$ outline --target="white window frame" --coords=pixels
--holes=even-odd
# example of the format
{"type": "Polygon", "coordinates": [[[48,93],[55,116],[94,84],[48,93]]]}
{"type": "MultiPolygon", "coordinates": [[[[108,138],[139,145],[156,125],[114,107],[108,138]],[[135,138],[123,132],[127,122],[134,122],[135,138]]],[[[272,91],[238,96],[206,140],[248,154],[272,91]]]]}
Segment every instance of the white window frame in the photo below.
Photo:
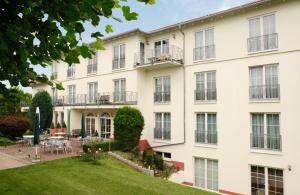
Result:
{"type": "Polygon", "coordinates": [[[88,75],[91,74],[96,74],[97,72],[98,60],[97,53],[96,51],[95,55],[93,55],[91,59],[88,59],[87,69],[87,73],[88,75]],[[89,67],[91,70],[92,71],[89,71],[89,67]]]}
{"type": "Polygon", "coordinates": [[[171,77],[169,76],[162,76],[158,77],[154,77],[154,91],[155,95],[157,93],[161,93],[162,96],[161,101],[156,101],[155,96],[154,97],[154,103],[169,103],[171,100],[171,77]],[[165,91],[165,86],[168,86],[166,85],[165,84],[165,79],[168,79],[169,81],[169,91],[165,91]],[[161,84],[161,91],[156,91],[158,87],[157,87],[156,83],[157,85],[157,80],[160,80],[161,84]],[[169,92],[169,101],[164,94],[166,93],[169,92]]]}
{"type": "Polygon", "coordinates": [[[96,81],[94,82],[89,82],[87,88],[88,86],[88,103],[95,103],[97,99],[98,87],[98,82],[96,81]],[[92,85],[92,93],[90,91],[90,85],[92,85]],[[92,95],[91,97],[90,94],[92,94],[92,95]]]}
{"type": "MultiPolygon", "coordinates": [[[[248,19],[248,26],[249,32],[248,30],[249,36],[249,38],[255,38],[255,36],[251,36],[250,31],[251,31],[250,26],[250,21],[255,19],[259,19],[260,23],[260,34],[258,36],[271,35],[269,34],[264,34],[263,30],[264,28],[264,23],[263,18],[267,16],[274,16],[274,24],[275,34],[277,33],[276,26],[276,13],[274,12],[265,14],[257,16],[256,16],[249,18],[248,19]]],[[[278,40],[277,43],[277,47],[272,49],[265,49],[264,46],[263,37],[261,40],[261,45],[260,50],[253,51],[249,51],[248,49],[248,53],[254,53],[272,50],[276,50],[278,47],[278,40]]]]}
{"type": "Polygon", "coordinates": [[[67,65],[67,78],[69,78],[70,79],[75,77],[76,69],[76,68],[75,64],[71,64],[73,65],[68,66],[70,65],[67,65]],[[71,71],[71,75],[68,75],[68,72],[71,71]]]}
{"type": "MultiPolygon", "coordinates": [[[[193,60],[196,61],[200,61],[204,60],[215,59],[215,31],[214,27],[209,27],[211,28],[207,28],[199,30],[194,32],[194,56],[193,60]],[[206,44],[207,40],[206,39],[206,32],[212,30],[212,44],[206,44]],[[202,40],[203,44],[202,46],[198,46],[197,44],[197,40],[196,35],[202,32],[202,40]],[[204,49],[203,50],[203,56],[199,55],[199,59],[195,57],[197,56],[196,55],[197,49],[204,49]],[[212,53],[209,53],[209,47],[212,47],[211,50],[212,53]]],[[[201,54],[201,50],[200,50],[200,54],[201,54]]]]}
{"type": "Polygon", "coordinates": [[[112,68],[113,70],[124,69],[126,65],[126,44],[124,43],[120,43],[122,44],[114,45],[113,48],[113,64],[112,68]],[[121,47],[124,46],[124,56],[122,56],[121,51],[121,47]],[[115,58],[116,53],[115,55],[115,49],[117,46],[118,54],[115,58]],[[114,66],[115,60],[117,60],[117,66],[114,66]],[[121,62],[121,60],[124,60],[124,66],[121,62]]]}
{"type": "Polygon", "coordinates": [[[219,188],[219,161],[217,159],[213,159],[198,157],[194,157],[194,184],[195,182],[194,186],[198,188],[207,189],[218,192],[219,188]],[[208,188],[208,161],[213,161],[217,162],[217,190],[208,188]],[[204,160],[204,167],[205,165],[204,172],[204,176],[202,176],[202,178],[204,177],[204,186],[197,186],[196,183],[196,159],[204,160]]]}
{"type": "Polygon", "coordinates": [[[172,122],[171,116],[171,112],[155,112],[154,115],[154,124],[155,122],[154,126],[156,130],[157,127],[156,126],[157,121],[156,120],[156,116],[157,114],[161,114],[161,122],[160,120],[161,128],[161,138],[156,138],[155,135],[155,129],[154,132],[154,136],[153,136],[155,140],[162,140],[169,141],[171,140],[172,122]],[[166,123],[165,118],[167,114],[170,116],[169,127],[170,125],[170,138],[165,138],[164,133],[166,132],[165,123],[166,123]]]}
{"type": "Polygon", "coordinates": [[[166,39],[162,39],[155,41],[154,42],[154,54],[152,54],[156,57],[160,58],[161,55],[169,54],[170,52],[170,41],[167,37],[166,39]],[[156,43],[157,43],[160,42],[160,48],[158,54],[156,51],[156,43]],[[163,44],[164,40],[167,44],[163,44]],[[166,46],[165,48],[163,47],[166,46]]]}
{"type": "MultiPolygon", "coordinates": [[[[194,98],[196,102],[216,102],[217,100],[217,75],[216,70],[209,70],[211,71],[196,72],[195,74],[195,94],[194,98]],[[208,93],[207,90],[211,88],[208,87],[208,83],[207,74],[209,74],[210,73],[214,73],[215,75],[215,91],[216,95],[215,99],[210,99],[209,101],[208,97],[208,93]],[[196,93],[198,92],[197,89],[197,79],[200,74],[204,74],[204,93],[205,95],[204,100],[199,99],[198,101],[197,99],[197,95],[196,93]]],[[[212,88],[211,90],[213,90],[212,88]]]]}
{"type": "Polygon", "coordinates": [[[205,141],[203,142],[196,142],[196,136],[195,139],[196,144],[200,144],[217,145],[218,143],[218,127],[217,123],[218,125],[217,113],[215,112],[196,112],[195,114],[196,120],[196,124],[195,122],[196,128],[195,127],[197,133],[198,129],[198,123],[197,118],[198,120],[198,114],[201,114],[205,115],[205,122],[204,127],[205,125],[204,129],[205,128],[204,130],[205,134],[205,141]],[[216,119],[216,124],[215,122],[216,130],[215,128],[216,134],[216,143],[208,143],[208,115],[210,114],[215,115],[216,119]]]}
{"type": "Polygon", "coordinates": [[[72,85],[68,85],[68,97],[69,95],[68,99],[68,103],[71,104],[75,104],[76,102],[76,85],[74,84],[72,85]]]}
{"type": "MultiPolygon", "coordinates": [[[[268,130],[267,115],[278,115],[279,123],[279,136],[281,136],[281,113],[275,112],[251,112],[250,115],[250,131],[252,135],[253,133],[253,115],[256,114],[262,114],[264,118],[263,117],[264,123],[263,125],[264,135],[266,135],[268,134],[268,130]]],[[[282,149],[282,142],[280,142],[280,150],[278,150],[272,149],[267,147],[267,143],[265,139],[264,141],[264,146],[263,148],[255,147],[256,148],[251,147],[251,149],[257,150],[261,150],[274,151],[272,150],[279,151],[279,153],[282,149]]],[[[251,142],[250,144],[252,144],[251,142]]]]}
{"type": "Polygon", "coordinates": [[[121,78],[119,79],[114,79],[113,81],[114,97],[114,102],[117,103],[122,103],[126,102],[126,78],[121,78]],[[117,84],[118,86],[119,84],[118,89],[116,92],[116,83],[119,83],[117,84]],[[122,88],[122,82],[124,82],[124,88],[122,88]]]}
{"type": "Polygon", "coordinates": [[[250,101],[279,101],[280,99],[280,81],[279,68],[279,64],[277,63],[273,63],[275,64],[267,64],[263,65],[251,66],[249,68],[249,85],[250,87],[254,87],[252,84],[252,69],[257,68],[262,68],[262,81],[263,91],[262,98],[252,98],[251,93],[250,91],[253,89],[249,89],[249,97],[250,101]],[[274,85],[278,85],[278,97],[276,98],[267,98],[265,89],[266,83],[266,67],[270,67],[271,66],[276,66],[277,70],[277,84],[274,85]]]}

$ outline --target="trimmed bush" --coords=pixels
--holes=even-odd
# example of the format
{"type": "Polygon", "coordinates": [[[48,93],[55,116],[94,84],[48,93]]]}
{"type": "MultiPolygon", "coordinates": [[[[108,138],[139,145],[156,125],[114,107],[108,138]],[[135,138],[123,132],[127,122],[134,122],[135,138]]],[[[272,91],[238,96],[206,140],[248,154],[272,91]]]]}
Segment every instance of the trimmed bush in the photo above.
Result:
{"type": "Polygon", "coordinates": [[[62,121],[62,128],[67,128],[65,121],[62,121]]]}
{"type": "Polygon", "coordinates": [[[0,120],[0,132],[3,136],[8,137],[13,139],[16,137],[21,137],[26,131],[26,130],[31,128],[32,126],[31,121],[29,118],[16,116],[9,116],[5,117],[1,117],[0,120]]]}
{"type": "Polygon", "coordinates": [[[56,128],[60,129],[61,127],[60,123],[58,122],[57,121],[56,128]]]}
{"type": "Polygon", "coordinates": [[[52,104],[52,100],[48,92],[46,91],[40,91],[36,93],[32,100],[32,103],[30,108],[30,112],[33,120],[35,115],[36,109],[36,107],[39,107],[40,111],[40,128],[44,130],[50,127],[52,120],[53,109],[52,104]]]}
{"type": "MultiPolygon", "coordinates": [[[[94,142],[87,144],[83,145],[83,150],[84,152],[88,152],[89,149],[97,149],[97,151],[100,147],[102,152],[106,152],[109,151],[109,142],[107,141],[103,142],[94,142]]],[[[111,141],[113,142],[110,142],[110,150],[112,151],[117,150],[121,149],[120,148],[119,144],[115,141],[111,141]]]]}
{"type": "Polygon", "coordinates": [[[130,151],[136,147],[138,145],[144,125],[144,119],[141,113],[138,109],[130,107],[125,107],[118,109],[116,114],[114,118],[114,139],[119,143],[122,150],[125,151],[130,151]]]}
{"type": "Polygon", "coordinates": [[[14,144],[15,142],[11,140],[8,138],[4,137],[0,137],[0,146],[5,146],[14,144]]]}

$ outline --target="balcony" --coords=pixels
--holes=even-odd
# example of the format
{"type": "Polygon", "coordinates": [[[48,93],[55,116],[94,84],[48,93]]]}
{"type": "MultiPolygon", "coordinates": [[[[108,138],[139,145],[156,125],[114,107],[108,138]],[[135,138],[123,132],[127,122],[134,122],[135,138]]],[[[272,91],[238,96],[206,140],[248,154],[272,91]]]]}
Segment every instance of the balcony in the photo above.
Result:
{"type": "Polygon", "coordinates": [[[69,95],[63,96],[57,96],[53,101],[53,105],[56,106],[90,106],[111,105],[136,105],[137,103],[137,92],[125,91],[127,92],[109,92],[97,93],[96,95],[90,96],[87,94],[80,94],[72,96],[67,96],[69,95]]]}
{"type": "Polygon", "coordinates": [[[272,150],[281,151],[281,135],[277,135],[261,134],[260,135],[256,134],[250,134],[250,138],[251,148],[256,149],[272,150]]]}
{"type": "Polygon", "coordinates": [[[272,34],[265,35],[253,37],[248,38],[248,52],[251,53],[263,51],[272,50],[278,48],[278,34],[276,33],[272,34]]]}
{"type": "Polygon", "coordinates": [[[169,92],[155,92],[154,95],[154,101],[155,103],[159,103],[170,102],[171,93],[169,92]]]}
{"type": "Polygon", "coordinates": [[[280,98],[280,85],[278,84],[274,85],[262,85],[250,86],[249,89],[249,93],[250,99],[251,101],[268,100],[279,100],[280,98]]]}
{"type": "Polygon", "coordinates": [[[171,138],[171,133],[170,129],[154,128],[154,139],[166,140],[170,140],[171,138]]]}
{"type": "Polygon", "coordinates": [[[213,132],[215,131],[200,131],[196,130],[195,133],[195,141],[196,143],[205,144],[215,144],[213,145],[217,144],[217,131],[213,132]]]}
{"type": "Polygon", "coordinates": [[[205,89],[195,90],[194,95],[195,93],[195,101],[216,101],[217,99],[217,89],[215,88],[211,88],[213,89],[205,89]]]}
{"type": "Polygon", "coordinates": [[[136,68],[145,69],[151,69],[167,67],[175,67],[182,66],[183,62],[183,54],[182,49],[174,45],[169,45],[171,46],[165,46],[154,49],[151,49],[147,51],[143,52],[136,53],[134,57],[134,63],[136,68]]]}
{"type": "Polygon", "coordinates": [[[194,62],[195,61],[209,59],[214,59],[215,57],[215,45],[207,45],[209,46],[198,47],[193,49],[194,62]]]}

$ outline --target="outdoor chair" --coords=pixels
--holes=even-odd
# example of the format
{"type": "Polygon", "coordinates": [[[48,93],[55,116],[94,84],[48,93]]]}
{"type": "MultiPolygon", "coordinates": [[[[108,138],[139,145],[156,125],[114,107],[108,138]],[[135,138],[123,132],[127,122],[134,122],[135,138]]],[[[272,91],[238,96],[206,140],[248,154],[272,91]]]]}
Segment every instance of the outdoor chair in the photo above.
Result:
{"type": "Polygon", "coordinates": [[[61,143],[56,144],[55,148],[56,152],[57,155],[60,150],[63,154],[65,151],[64,145],[61,141],[61,143]]]}
{"type": "Polygon", "coordinates": [[[24,139],[20,137],[16,137],[16,143],[21,146],[24,146],[25,142],[25,140],[24,139]]]}
{"type": "Polygon", "coordinates": [[[68,152],[73,153],[73,149],[71,143],[71,141],[67,140],[65,140],[64,145],[65,148],[65,152],[68,152]]]}

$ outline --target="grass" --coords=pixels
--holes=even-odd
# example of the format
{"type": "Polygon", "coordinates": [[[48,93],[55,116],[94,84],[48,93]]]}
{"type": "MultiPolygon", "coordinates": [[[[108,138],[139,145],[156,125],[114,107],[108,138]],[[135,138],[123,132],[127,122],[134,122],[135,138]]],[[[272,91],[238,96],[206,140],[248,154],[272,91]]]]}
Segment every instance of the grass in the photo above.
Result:
{"type": "Polygon", "coordinates": [[[28,194],[32,195],[37,194],[70,194],[74,195],[79,194],[85,194],[126,195],[153,195],[157,194],[166,195],[164,194],[180,195],[184,194],[191,195],[210,195],[211,193],[177,184],[158,178],[147,176],[134,170],[109,156],[106,156],[101,159],[101,165],[95,165],[85,162],[80,161],[77,157],[46,162],[44,163],[0,171],[0,194],[28,194]]]}
{"type": "Polygon", "coordinates": [[[2,137],[0,135],[0,146],[6,146],[14,144],[15,142],[9,139],[10,138],[2,137]]]}

